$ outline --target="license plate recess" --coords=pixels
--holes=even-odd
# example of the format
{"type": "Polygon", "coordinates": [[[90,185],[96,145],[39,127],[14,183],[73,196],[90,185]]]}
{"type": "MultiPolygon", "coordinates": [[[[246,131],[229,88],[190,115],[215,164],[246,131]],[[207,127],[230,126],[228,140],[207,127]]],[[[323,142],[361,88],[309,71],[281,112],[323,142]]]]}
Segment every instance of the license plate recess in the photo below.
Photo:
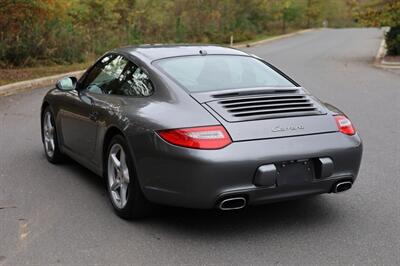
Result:
{"type": "Polygon", "coordinates": [[[277,173],[277,186],[296,185],[312,182],[315,177],[315,169],[313,161],[308,159],[303,160],[299,160],[291,161],[276,163],[277,173]]]}

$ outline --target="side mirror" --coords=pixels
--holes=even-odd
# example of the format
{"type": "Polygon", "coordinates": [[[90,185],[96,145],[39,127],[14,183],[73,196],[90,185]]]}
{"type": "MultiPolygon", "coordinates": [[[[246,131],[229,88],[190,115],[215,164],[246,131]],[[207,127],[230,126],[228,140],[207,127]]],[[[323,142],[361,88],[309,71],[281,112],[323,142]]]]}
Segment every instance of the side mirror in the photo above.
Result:
{"type": "Polygon", "coordinates": [[[75,77],[67,77],[62,79],[61,79],[57,81],[56,86],[57,89],[63,91],[71,91],[75,89],[77,84],[77,78],[75,77]]]}

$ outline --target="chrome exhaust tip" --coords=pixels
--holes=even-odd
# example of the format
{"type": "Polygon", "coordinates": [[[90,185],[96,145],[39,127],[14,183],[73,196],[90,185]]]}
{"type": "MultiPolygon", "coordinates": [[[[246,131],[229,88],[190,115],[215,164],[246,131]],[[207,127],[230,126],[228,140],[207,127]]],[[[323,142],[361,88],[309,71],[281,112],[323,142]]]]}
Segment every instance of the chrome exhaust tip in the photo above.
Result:
{"type": "Polygon", "coordinates": [[[232,198],[228,198],[224,200],[221,201],[219,205],[219,209],[222,210],[226,211],[229,210],[236,210],[244,208],[246,206],[247,200],[243,197],[236,197],[232,198]]]}
{"type": "Polygon", "coordinates": [[[344,192],[345,191],[349,190],[352,186],[352,182],[350,181],[343,181],[345,182],[340,182],[335,185],[334,188],[333,192],[336,193],[344,192]]]}

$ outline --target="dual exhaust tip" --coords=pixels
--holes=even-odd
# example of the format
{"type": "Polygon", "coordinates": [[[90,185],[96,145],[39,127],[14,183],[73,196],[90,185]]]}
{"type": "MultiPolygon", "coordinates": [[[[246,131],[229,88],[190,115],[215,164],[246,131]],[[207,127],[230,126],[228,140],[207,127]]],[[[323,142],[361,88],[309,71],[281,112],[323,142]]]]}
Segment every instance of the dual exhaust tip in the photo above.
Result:
{"type": "Polygon", "coordinates": [[[351,189],[353,183],[350,181],[342,181],[344,182],[340,182],[335,185],[334,186],[333,191],[334,193],[338,193],[346,191],[350,189],[351,189]]]}
{"type": "Polygon", "coordinates": [[[218,208],[221,210],[227,211],[230,210],[236,210],[244,208],[246,206],[247,202],[246,198],[242,197],[239,196],[239,197],[226,198],[219,203],[218,208]]]}
{"type": "MultiPolygon", "coordinates": [[[[245,207],[247,203],[247,201],[245,197],[237,196],[238,197],[227,198],[221,201],[218,206],[219,209],[224,211],[241,209],[245,207]]],[[[344,182],[340,182],[335,185],[334,184],[333,191],[334,193],[338,193],[346,191],[352,188],[352,184],[354,184],[350,181],[342,181],[344,182]]]]}

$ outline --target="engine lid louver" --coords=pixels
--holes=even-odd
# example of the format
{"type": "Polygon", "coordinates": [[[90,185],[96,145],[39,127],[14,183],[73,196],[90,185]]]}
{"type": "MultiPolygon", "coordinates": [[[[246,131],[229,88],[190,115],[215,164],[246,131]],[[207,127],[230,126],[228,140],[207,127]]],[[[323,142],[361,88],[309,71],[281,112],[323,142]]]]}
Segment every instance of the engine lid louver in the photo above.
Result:
{"type": "Polygon", "coordinates": [[[283,117],[304,116],[319,115],[326,114],[321,106],[309,96],[304,94],[292,94],[255,95],[251,96],[226,98],[222,100],[209,102],[206,104],[210,107],[223,118],[227,121],[232,122],[265,119],[283,117]]]}

